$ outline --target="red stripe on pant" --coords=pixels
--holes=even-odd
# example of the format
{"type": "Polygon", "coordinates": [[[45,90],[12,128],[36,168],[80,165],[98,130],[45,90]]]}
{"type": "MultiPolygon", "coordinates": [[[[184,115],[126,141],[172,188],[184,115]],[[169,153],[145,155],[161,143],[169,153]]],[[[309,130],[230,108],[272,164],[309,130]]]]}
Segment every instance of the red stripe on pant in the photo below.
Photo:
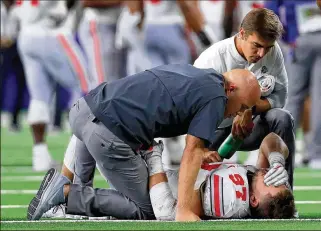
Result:
{"type": "Polygon", "coordinates": [[[104,82],[104,77],[103,66],[100,52],[102,51],[101,48],[101,46],[99,36],[97,32],[97,24],[95,21],[91,21],[90,24],[90,32],[93,39],[94,53],[94,58],[96,66],[96,68],[98,79],[98,85],[104,82]]]}
{"type": "Polygon", "coordinates": [[[59,34],[61,35],[58,35],[58,39],[62,45],[62,46],[66,52],[68,57],[69,57],[72,64],[78,75],[81,86],[81,88],[84,92],[88,92],[88,85],[86,80],[86,76],[82,66],[71,46],[68,41],[64,36],[64,35],[59,34]]]}

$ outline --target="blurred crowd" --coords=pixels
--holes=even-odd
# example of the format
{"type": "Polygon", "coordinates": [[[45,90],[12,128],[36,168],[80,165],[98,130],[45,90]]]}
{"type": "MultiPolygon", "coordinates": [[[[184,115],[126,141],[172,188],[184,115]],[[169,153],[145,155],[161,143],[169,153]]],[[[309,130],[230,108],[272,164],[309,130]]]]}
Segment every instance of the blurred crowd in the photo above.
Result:
{"type": "MultiPolygon", "coordinates": [[[[289,80],[287,102],[285,107],[293,115],[298,136],[296,143],[296,165],[300,166],[315,162],[316,168],[321,168],[321,130],[318,122],[321,111],[321,103],[317,100],[321,86],[321,13],[314,0],[236,1],[211,0],[187,1],[141,0],[134,1],[116,0],[59,0],[55,1],[37,0],[1,0],[1,111],[1,127],[6,127],[13,132],[19,132],[25,119],[33,128],[35,144],[44,142],[48,125],[51,132],[59,132],[66,129],[65,115],[73,101],[105,81],[110,82],[159,65],[174,63],[193,63],[202,52],[213,44],[237,33],[242,19],[251,9],[264,7],[273,10],[279,17],[286,31],[279,43],[282,49],[289,80]],[[22,118],[21,113],[25,109],[36,112],[28,114],[27,118],[22,118]]],[[[48,152],[47,160],[51,158],[46,146],[34,145],[33,154],[48,152]]],[[[248,164],[254,163],[257,152],[252,152],[247,160],[248,164]]],[[[175,153],[175,147],[170,148],[175,153]]]]}

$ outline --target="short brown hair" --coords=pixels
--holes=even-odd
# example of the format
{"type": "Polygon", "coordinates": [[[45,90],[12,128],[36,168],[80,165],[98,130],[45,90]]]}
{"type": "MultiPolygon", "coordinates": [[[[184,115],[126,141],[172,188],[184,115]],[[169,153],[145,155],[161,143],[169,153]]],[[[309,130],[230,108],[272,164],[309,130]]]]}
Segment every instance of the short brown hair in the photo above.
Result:
{"type": "Polygon", "coordinates": [[[265,40],[272,41],[274,41],[280,38],[284,32],[282,23],[280,21],[278,16],[271,10],[264,8],[257,8],[259,9],[254,9],[249,12],[244,18],[242,22],[240,27],[244,29],[246,38],[249,35],[253,34],[255,32],[265,40]]]}
{"type": "Polygon", "coordinates": [[[262,202],[255,208],[251,208],[251,214],[253,218],[268,219],[287,219],[294,218],[295,208],[294,197],[292,192],[288,189],[281,191],[273,197],[270,195],[262,202]]]}

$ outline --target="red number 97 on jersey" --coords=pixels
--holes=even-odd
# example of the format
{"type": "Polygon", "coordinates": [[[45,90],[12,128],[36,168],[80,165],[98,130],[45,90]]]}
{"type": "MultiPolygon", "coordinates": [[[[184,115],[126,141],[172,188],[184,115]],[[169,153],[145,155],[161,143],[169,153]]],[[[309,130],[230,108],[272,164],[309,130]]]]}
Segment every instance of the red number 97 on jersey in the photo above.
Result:
{"type": "MultiPolygon", "coordinates": [[[[39,4],[39,0],[30,0],[26,1],[28,2],[33,6],[38,6],[39,4]]],[[[17,0],[15,1],[16,5],[22,6],[21,5],[23,4],[24,0],[17,0]]]]}
{"type": "Polygon", "coordinates": [[[238,191],[237,189],[236,193],[236,196],[237,198],[243,200],[241,201],[246,201],[247,195],[247,189],[244,185],[244,180],[240,174],[233,174],[229,175],[230,180],[236,185],[239,186],[244,186],[242,187],[241,188],[242,191],[238,191]]]}

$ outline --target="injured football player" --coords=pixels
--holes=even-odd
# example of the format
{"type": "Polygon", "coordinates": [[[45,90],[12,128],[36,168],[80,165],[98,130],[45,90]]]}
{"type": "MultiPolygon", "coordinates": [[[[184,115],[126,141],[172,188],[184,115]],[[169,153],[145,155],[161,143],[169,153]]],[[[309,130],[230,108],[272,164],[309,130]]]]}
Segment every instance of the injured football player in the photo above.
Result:
{"type": "MultiPolygon", "coordinates": [[[[259,157],[256,166],[249,166],[216,162],[209,163],[205,155],[202,167],[198,175],[193,196],[191,201],[190,206],[194,213],[203,219],[236,218],[244,218],[249,217],[253,218],[280,219],[293,218],[295,211],[294,197],[288,183],[288,175],[284,167],[286,159],[288,155],[288,149],[282,139],[274,133],[270,133],[264,139],[261,144],[259,151],[259,157]]],[[[163,144],[159,142],[145,157],[149,171],[149,179],[150,197],[155,215],[158,220],[175,220],[175,214],[177,201],[178,175],[178,170],[164,170],[162,164],[161,156],[163,149],[163,144]]],[[[217,161],[221,160],[217,153],[217,161]]]]}

